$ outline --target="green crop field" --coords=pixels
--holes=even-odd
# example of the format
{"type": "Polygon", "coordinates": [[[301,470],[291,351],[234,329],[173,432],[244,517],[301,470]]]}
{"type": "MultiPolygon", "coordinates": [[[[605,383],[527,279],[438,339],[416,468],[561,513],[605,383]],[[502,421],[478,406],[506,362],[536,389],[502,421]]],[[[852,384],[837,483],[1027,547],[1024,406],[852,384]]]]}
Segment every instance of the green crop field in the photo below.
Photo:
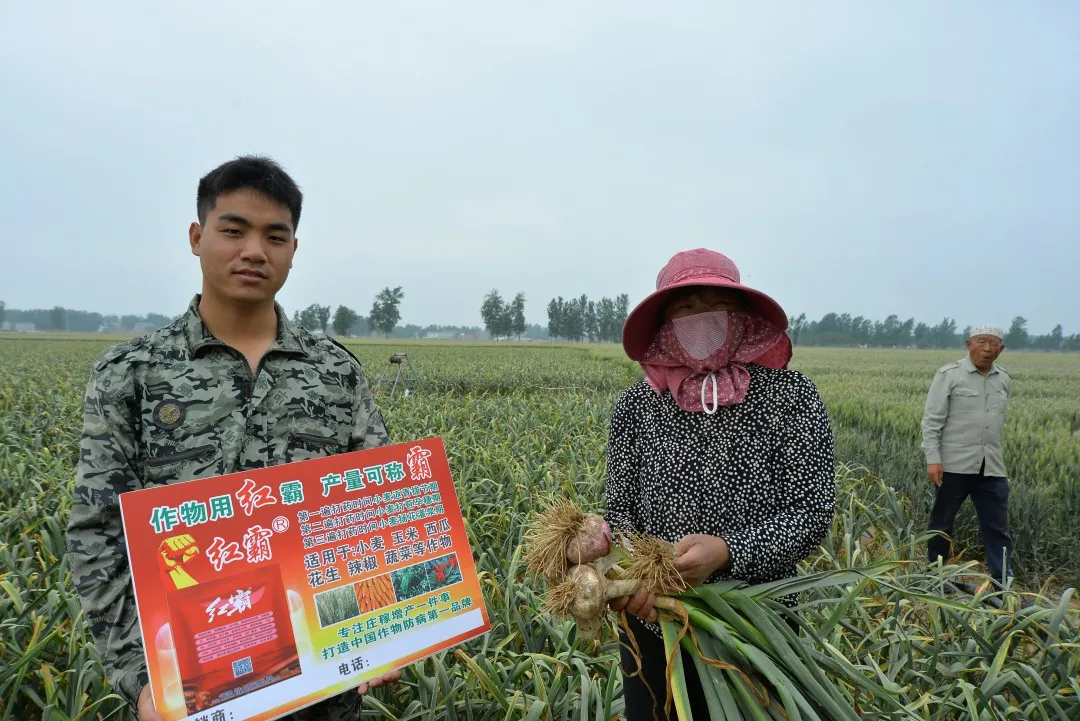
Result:
{"type": "MultiPolygon", "coordinates": [[[[971,505],[961,513],[959,558],[946,568],[925,568],[925,520],[932,493],[918,448],[921,405],[935,368],[961,353],[799,349],[793,364],[816,381],[830,410],[837,436],[839,503],[833,531],[805,564],[805,570],[845,568],[886,559],[909,561],[882,583],[860,582],[806,594],[801,612],[814,627],[810,644],[845,657],[906,708],[906,715],[884,715],[872,695],[853,687],[842,690],[863,718],[1073,720],[1080,718],[1080,618],[1071,588],[1080,581],[1080,402],[1080,355],[1006,354],[1000,359],[1016,379],[1006,430],[1006,456],[1013,484],[1010,521],[1016,543],[1020,594],[1005,594],[1001,608],[945,590],[944,580],[963,576],[985,593],[971,505]]],[[[540,498],[556,493],[599,510],[608,417],[618,392],[641,376],[617,348],[521,344],[351,343],[371,379],[382,373],[392,352],[407,351],[425,385],[417,396],[380,399],[392,438],[402,441],[439,434],[445,441],[493,625],[488,635],[410,667],[396,688],[379,688],[366,699],[365,718],[436,719],[609,719],[622,713],[621,682],[611,627],[596,646],[580,640],[572,623],[540,612],[542,584],[525,572],[520,545],[523,530],[540,498]]],[[[106,345],[100,338],[18,338],[0,338],[0,720],[129,719],[105,683],[71,583],[65,552],[65,526],[79,438],[81,400],[90,364],[106,345]]]]}

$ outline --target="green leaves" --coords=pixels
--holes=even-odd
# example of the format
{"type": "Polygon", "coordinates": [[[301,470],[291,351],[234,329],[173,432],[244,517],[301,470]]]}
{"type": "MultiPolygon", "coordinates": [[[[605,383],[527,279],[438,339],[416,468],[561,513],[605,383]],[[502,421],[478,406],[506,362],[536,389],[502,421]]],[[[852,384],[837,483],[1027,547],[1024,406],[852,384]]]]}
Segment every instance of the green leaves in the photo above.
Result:
{"type": "MultiPolygon", "coordinates": [[[[711,717],[730,721],[823,720],[840,705],[842,717],[974,721],[1003,719],[1065,721],[1080,717],[1080,613],[1071,590],[1057,598],[1025,597],[1035,605],[1023,608],[1016,593],[1000,594],[1001,610],[948,588],[953,579],[985,584],[973,563],[924,569],[925,536],[918,509],[926,490],[917,449],[917,416],[926,378],[906,354],[798,353],[822,391],[838,428],[838,449],[875,454],[890,483],[841,465],[839,507],[832,532],[806,562],[802,576],[750,588],[738,581],[715,583],[682,600],[701,622],[679,640],[704,684],[711,717]],[[800,592],[796,634],[785,621],[792,612],[773,599],[800,592]],[[771,687],[771,703],[765,707],[760,696],[771,687]]],[[[438,434],[445,438],[493,626],[486,636],[408,667],[398,687],[377,689],[364,699],[364,717],[417,721],[606,721],[625,714],[614,620],[595,645],[581,641],[573,624],[541,614],[539,590],[520,562],[520,532],[537,498],[557,493],[592,511],[601,508],[607,423],[616,394],[640,377],[640,369],[621,358],[619,348],[450,344],[406,343],[425,390],[421,396],[378,399],[395,440],[438,434]]],[[[70,482],[78,455],[82,393],[91,362],[110,340],[0,340],[0,721],[130,721],[130,714],[106,683],[64,557],[70,482]]],[[[1070,498],[1080,499],[1075,435],[1060,411],[1077,406],[1076,365],[1061,369],[1037,358],[1022,401],[1010,409],[1011,444],[1030,506],[1020,506],[1019,536],[1043,557],[1069,561],[1070,498]]],[[[351,343],[371,377],[402,344],[351,343]]]]}
{"type": "MultiPolygon", "coordinates": [[[[693,659],[713,718],[770,718],[856,721],[870,709],[876,719],[944,719],[1072,718],[1080,712],[1076,678],[1080,677],[1077,611],[1063,606],[1021,608],[1014,596],[1006,597],[1002,610],[925,593],[925,587],[944,584],[940,573],[911,571],[905,563],[879,562],[858,570],[840,569],[810,573],[800,578],[805,602],[793,611],[771,599],[786,595],[791,585],[722,582],[689,590],[679,595],[692,629],[681,643],[693,659]],[[1053,630],[1065,627],[1073,642],[1062,645],[1053,630]],[[785,619],[797,619],[800,633],[796,634],[785,619]]],[[[668,654],[677,635],[682,611],[678,607],[662,616],[668,654]]],[[[677,701],[688,694],[678,664],[672,674],[672,689],[677,701]]]]}

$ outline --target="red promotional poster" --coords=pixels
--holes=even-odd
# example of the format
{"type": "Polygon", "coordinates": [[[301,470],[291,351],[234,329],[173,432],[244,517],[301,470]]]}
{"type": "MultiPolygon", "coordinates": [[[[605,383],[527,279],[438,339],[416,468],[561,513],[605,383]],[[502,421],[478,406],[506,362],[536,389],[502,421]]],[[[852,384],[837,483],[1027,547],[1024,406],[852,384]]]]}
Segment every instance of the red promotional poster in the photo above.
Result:
{"type": "Polygon", "coordinates": [[[351,689],[364,682],[485,633],[490,625],[442,440],[429,439],[124,493],[120,502],[152,692],[157,711],[168,721],[269,721],[351,689]]]}

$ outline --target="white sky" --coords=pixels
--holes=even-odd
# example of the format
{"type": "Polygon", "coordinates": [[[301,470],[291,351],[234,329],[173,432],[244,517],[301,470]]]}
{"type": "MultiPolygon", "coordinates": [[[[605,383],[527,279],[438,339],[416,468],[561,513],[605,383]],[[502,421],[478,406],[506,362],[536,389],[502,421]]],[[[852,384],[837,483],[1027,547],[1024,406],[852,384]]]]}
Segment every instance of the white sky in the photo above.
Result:
{"type": "Polygon", "coordinates": [[[889,312],[934,323],[947,314],[963,325],[1026,316],[1031,332],[1047,332],[1055,322],[1080,333],[1080,294],[1073,283],[1080,265],[1080,4],[1069,2],[740,2],[326,2],[269,4],[264,2],[80,3],[0,3],[0,207],[7,224],[0,264],[0,298],[16,308],[63,306],[107,313],[180,313],[199,285],[198,264],[186,245],[198,177],[222,161],[250,151],[274,156],[291,172],[306,194],[295,268],[279,299],[291,311],[313,302],[349,305],[365,315],[382,286],[404,286],[403,322],[477,324],[484,292],[526,293],[528,321],[545,323],[549,298],[629,294],[634,304],[652,289],[658,269],[677,250],[705,246],[727,253],[740,265],[745,279],[773,295],[792,313],[848,312],[882,320],[889,312]]]}

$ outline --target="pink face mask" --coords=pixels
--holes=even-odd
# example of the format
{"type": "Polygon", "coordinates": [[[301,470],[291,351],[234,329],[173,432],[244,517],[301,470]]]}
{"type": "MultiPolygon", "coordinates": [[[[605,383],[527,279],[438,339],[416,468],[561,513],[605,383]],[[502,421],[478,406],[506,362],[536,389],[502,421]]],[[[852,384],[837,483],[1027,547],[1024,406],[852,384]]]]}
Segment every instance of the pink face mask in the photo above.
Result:
{"type": "Polygon", "coordinates": [[[671,321],[675,336],[683,350],[694,360],[704,361],[723,348],[731,334],[732,317],[730,311],[714,311],[676,318],[671,321]]]}

